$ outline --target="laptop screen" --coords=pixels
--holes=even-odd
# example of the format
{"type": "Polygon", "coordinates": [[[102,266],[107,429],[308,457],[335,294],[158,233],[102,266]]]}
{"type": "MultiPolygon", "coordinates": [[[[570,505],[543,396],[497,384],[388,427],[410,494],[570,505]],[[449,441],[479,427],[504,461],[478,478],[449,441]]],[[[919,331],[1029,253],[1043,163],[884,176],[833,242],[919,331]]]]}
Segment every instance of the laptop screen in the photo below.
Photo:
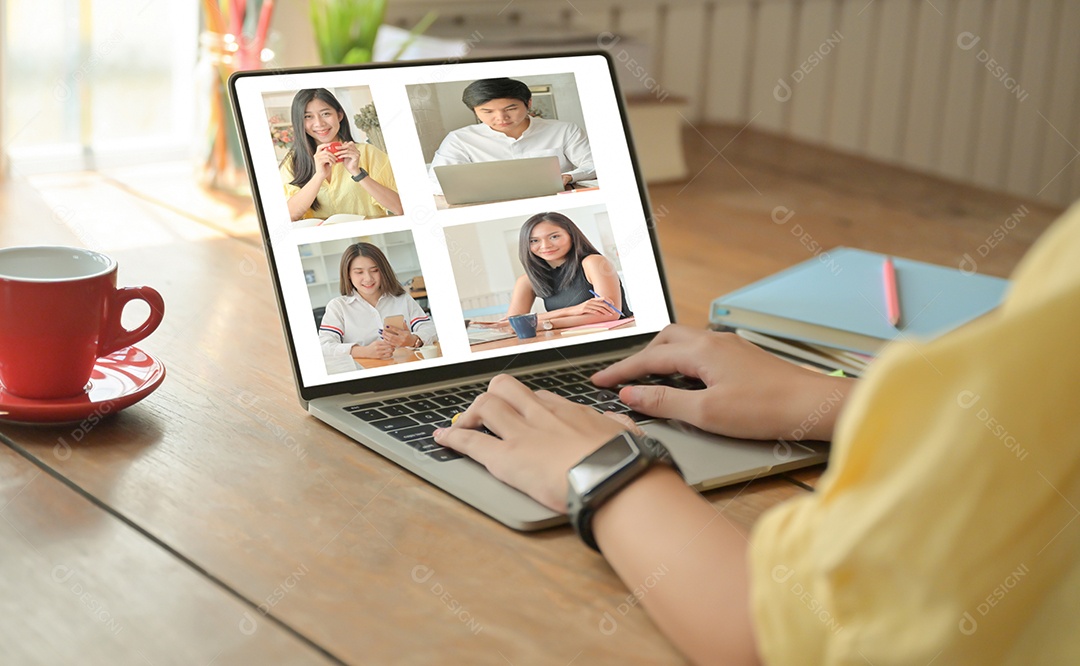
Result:
{"type": "Polygon", "coordinates": [[[628,347],[663,328],[672,318],[643,188],[639,181],[610,60],[602,54],[239,73],[230,83],[252,187],[302,398],[345,392],[361,392],[424,383],[628,347]]]}

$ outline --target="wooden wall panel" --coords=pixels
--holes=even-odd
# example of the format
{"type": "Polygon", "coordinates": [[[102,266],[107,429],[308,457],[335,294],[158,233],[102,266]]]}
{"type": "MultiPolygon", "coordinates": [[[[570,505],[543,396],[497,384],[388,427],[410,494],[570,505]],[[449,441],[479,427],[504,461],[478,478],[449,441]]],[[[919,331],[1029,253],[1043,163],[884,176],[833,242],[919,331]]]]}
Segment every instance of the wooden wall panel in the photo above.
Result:
{"type": "Polygon", "coordinates": [[[1005,188],[1014,191],[1039,191],[1046,184],[1041,182],[1041,170],[1047,126],[1045,116],[1049,108],[1051,85],[1045,74],[1052,68],[1051,51],[1056,51],[1057,33],[1054,22],[1062,9],[1056,0],[1042,0],[1028,4],[1026,28],[1022,43],[1022,51],[1018,59],[1016,77],[1019,85],[1024,92],[1023,99],[1014,101],[1014,121],[1011,134],[1011,145],[1005,178],[1005,188]]]}
{"type": "Polygon", "coordinates": [[[863,152],[864,138],[869,117],[870,97],[867,90],[868,76],[875,64],[878,28],[871,5],[855,2],[840,3],[838,32],[843,38],[833,54],[829,54],[827,64],[832,67],[835,55],[835,81],[831,102],[830,125],[826,137],[829,144],[854,152],[863,152]]]}
{"type": "Polygon", "coordinates": [[[1003,189],[1011,144],[1009,126],[1014,117],[1017,99],[986,65],[1001,66],[1003,71],[1014,75],[1018,70],[1019,40],[1023,30],[1025,16],[1021,10],[1026,3],[1021,0],[997,0],[993,6],[992,20],[989,33],[980,36],[981,40],[974,50],[985,60],[979,75],[984,77],[985,92],[981,100],[980,134],[976,139],[976,157],[973,171],[969,176],[975,183],[991,189],[1003,189]]]}
{"type": "MultiPolygon", "coordinates": [[[[1043,197],[1064,201],[1068,198],[1072,169],[1080,160],[1080,112],[1080,76],[1077,72],[1077,65],[1080,61],[1080,41],[1077,37],[1080,20],[1080,2],[1069,0],[1059,0],[1063,10],[1059,22],[1055,29],[1057,33],[1056,51],[1053,57],[1054,72],[1048,74],[1049,101],[1045,113],[1048,129],[1044,141],[1043,156],[1039,171],[1038,183],[1043,197]]],[[[1080,187],[1072,187],[1073,198],[1080,197],[1080,187]]]]}
{"type": "Polygon", "coordinates": [[[911,29],[917,16],[910,0],[878,0],[866,11],[875,12],[881,29],[870,94],[867,140],[864,150],[868,155],[886,161],[899,161],[902,143],[902,133],[906,124],[911,74],[911,69],[908,63],[911,58],[914,41],[911,29]]]}
{"type": "Polygon", "coordinates": [[[959,0],[953,25],[955,34],[949,48],[948,80],[943,107],[941,145],[936,170],[941,174],[959,179],[967,177],[973,167],[975,154],[974,147],[978,132],[980,102],[986,82],[981,73],[985,71],[977,58],[978,46],[969,47],[975,37],[986,33],[986,18],[989,13],[986,0],[959,0]]]}
{"type": "Polygon", "coordinates": [[[750,28],[753,22],[754,12],[751,3],[741,3],[718,4],[712,7],[711,34],[707,51],[707,61],[705,67],[707,86],[705,90],[705,119],[715,122],[743,123],[749,119],[744,117],[744,101],[747,97],[748,70],[751,59],[750,49],[752,44],[750,28]]]}
{"type": "Polygon", "coordinates": [[[793,70],[793,47],[790,38],[795,13],[791,2],[777,0],[770,2],[763,2],[757,6],[756,19],[752,25],[745,26],[753,33],[752,59],[749,64],[749,97],[744,113],[747,121],[752,119],[758,128],[779,132],[784,131],[784,112],[785,102],[778,100],[775,91],[779,81],[790,77],[793,70]]]}
{"type": "Polygon", "coordinates": [[[651,51],[649,73],[665,92],[688,100],[687,119],[753,126],[976,184],[1063,205],[1080,196],[1080,109],[1080,3],[1075,0],[784,0],[574,0],[565,4],[548,0],[502,0],[462,2],[451,0],[400,0],[391,6],[391,20],[412,23],[430,7],[440,12],[440,22],[465,35],[477,25],[503,24],[527,34],[534,25],[538,37],[560,38],[552,28],[574,32],[615,32],[645,41],[651,51]],[[813,54],[821,59],[793,85],[792,76],[813,54]],[[838,33],[843,37],[821,58],[822,44],[838,33]],[[970,48],[963,48],[957,40],[964,34],[970,48]],[[784,98],[782,79],[790,89],[790,98],[784,98]],[[987,70],[989,58],[1001,69],[987,70]],[[1017,99],[1017,86],[1026,96],[1017,99]]]}
{"type": "MultiPolygon", "coordinates": [[[[827,131],[829,118],[827,114],[832,107],[832,84],[835,80],[837,50],[847,47],[842,40],[837,49],[832,50],[821,63],[807,74],[796,84],[789,82],[792,86],[789,129],[792,135],[813,142],[821,142],[827,131]]],[[[801,63],[807,60],[812,53],[820,51],[823,43],[838,31],[835,19],[835,3],[831,0],[809,0],[802,5],[795,51],[796,60],[801,63]]]]}

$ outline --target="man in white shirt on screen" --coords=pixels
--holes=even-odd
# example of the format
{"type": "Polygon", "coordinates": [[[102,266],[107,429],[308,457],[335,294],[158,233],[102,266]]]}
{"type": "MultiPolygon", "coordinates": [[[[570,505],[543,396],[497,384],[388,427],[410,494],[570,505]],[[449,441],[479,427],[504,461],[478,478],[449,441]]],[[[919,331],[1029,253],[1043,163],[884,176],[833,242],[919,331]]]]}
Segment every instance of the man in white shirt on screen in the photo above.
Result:
{"type": "Polygon", "coordinates": [[[549,156],[558,156],[564,185],[595,178],[595,171],[588,139],[582,130],[572,123],[529,116],[532,93],[524,82],[506,78],[474,80],[463,92],[462,100],[481,122],[451,131],[442,142],[431,162],[431,177],[437,188],[438,182],[434,175],[434,166],[549,156]]]}

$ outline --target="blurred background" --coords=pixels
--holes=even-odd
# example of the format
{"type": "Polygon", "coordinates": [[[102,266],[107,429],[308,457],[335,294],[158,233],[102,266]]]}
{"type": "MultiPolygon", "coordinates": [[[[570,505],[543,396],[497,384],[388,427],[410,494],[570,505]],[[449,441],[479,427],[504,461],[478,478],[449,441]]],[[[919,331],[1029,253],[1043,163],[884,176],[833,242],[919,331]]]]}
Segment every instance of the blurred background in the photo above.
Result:
{"type": "MultiPolygon", "coordinates": [[[[436,15],[401,57],[461,57],[604,48],[615,58],[624,91],[631,99],[631,121],[650,181],[676,181],[690,177],[682,161],[682,143],[698,140],[697,127],[716,124],[777,134],[1060,207],[1080,197],[1080,39],[1080,4],[1074,0],[638,0],[496,0],[489,2],[390,0],[380,21],[398,31],[384,29],[372,54],[376,59],[394,57],[411,29],[433,11],[436,15]]],[[[229,3],[97,0],[2,0],[0,145],[8,171],[28,174],[200,159],[213,100],[200,73],[214,49],[207,42],[206,6],[218,5],[228,21],[229,3]]],[[[328,15],[339,2],[292,0],[275,4],[266,40],[253,66],[297,66],[318,64],[324,50],[315,36],[313,12],[328,15]]],[[[258,18],[252,10],[267,4],[251,0],[244,26],[253,35],[258,18]]]]}

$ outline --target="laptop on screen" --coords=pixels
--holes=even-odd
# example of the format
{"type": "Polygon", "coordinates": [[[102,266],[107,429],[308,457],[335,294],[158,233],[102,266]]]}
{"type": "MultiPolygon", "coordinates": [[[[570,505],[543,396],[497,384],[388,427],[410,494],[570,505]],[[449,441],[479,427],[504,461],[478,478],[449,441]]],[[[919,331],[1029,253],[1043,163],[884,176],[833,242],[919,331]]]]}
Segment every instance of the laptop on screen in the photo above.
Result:
{"type": "Polygon", "coordinates": [[[564,190],[558,158],[551,156],[537,157],[435,166],[433,170],[442,188],[447,203],[453,205],[483,203],[556,194],[564,190]]]}
{"type": "MultiPolygon", "coordinates": [[[[604,411],[628,412],[650,434],[665,443],[694,487],[704,490],[825,461],[826,445],[736,440],[705,433],[683,423],[653,420],[630,412],[613,393],[587,383],[593,371],[637,351],[674,319],[645,188],[637,165],[611,58],[603,52],[450,62],[417,62],[236,73],[229,85],[301,405],[305,410],[358,442],[513,529],[532,530],[563,523],[566,519],[492,477],[482,466],[434,443],[431,433],[469,405],[495,374],[508,371],[535,389],[543,388],[604,411]],[[475,323],[505,316],[515,284],[531,279],[520,259],[537,218],[569,222],[619,276],[620,321],[539,331],[531,338],[476,334],[475,323]],[[488,138],[498,151],[503,142],[521,159],[557,153],[564,172],[587,160],[597,186],[582,191],[522,197],[459,208],[440,207],[428,169],[434,154],[452,145],[494,162],[499,156],[484,147],[488,138]],[[472,83],[492,81],[518,94],[530,114],[509,122],[524,122],[543,145],[503,141],[497,126],[479,127],[469,108],[453,104],[472,83]],[[343,213],[364,218],[330,225],[310,224],[343,213]],[[577,149],[560,152],[561,135],[578,137],[577,149]]],[[[695,383],[680,377],[651,379],[689,388],[695,383]]],[[[544,311],[544,299],[536,298],[532,312],[544,311]]],[[[569,289],[558,297],[575,298],[569,289]]]]}

